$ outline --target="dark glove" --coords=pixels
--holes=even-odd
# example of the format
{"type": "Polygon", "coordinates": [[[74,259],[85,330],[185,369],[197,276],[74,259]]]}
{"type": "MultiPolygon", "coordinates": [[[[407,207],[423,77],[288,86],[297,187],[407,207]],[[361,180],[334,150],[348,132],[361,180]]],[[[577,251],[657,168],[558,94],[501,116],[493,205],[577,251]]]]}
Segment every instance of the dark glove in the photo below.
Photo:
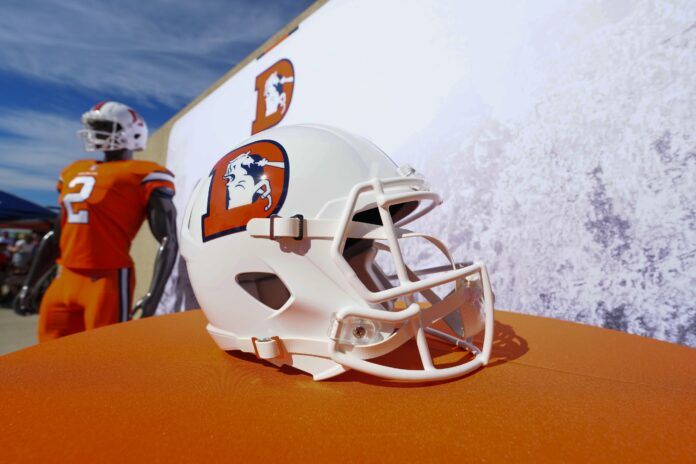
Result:
{"type": "Polygon", "coordinates": [[[30,290],[28,286],[23,286],[13,301],[13,308],[15,313],[21,316],[25,316],[35,314],[36,310],[32,306],[31,298],[31,294],[30,290]]]}
{"type": "Polygon", "coordinates": [[[138,319],[153,316],[155,312],[158,302],[150,293],[146,293],[141,299],[137,301],[131,313],[130,319],[138,319]]]}

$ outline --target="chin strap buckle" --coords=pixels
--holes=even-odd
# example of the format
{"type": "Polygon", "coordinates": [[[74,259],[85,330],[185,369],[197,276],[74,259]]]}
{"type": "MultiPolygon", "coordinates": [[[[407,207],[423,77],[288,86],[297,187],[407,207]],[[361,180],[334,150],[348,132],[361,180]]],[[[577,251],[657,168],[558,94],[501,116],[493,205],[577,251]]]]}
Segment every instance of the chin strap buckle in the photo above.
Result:
{"type": "Polygon", "coordinates": [[[281,352],[280,344],[281,344],[279,337],[264,338],[259,338],[253,337],[251,339],[255,354],[260,359],[268,360],[280,356],[281,352]]]}
{"type": "Polygon", "coordinates": [[[276,214],[273,214],[269,216],[270,225],[269,226],[269,237],[272,241],[276,238],[275,235],[275,220],[280,217],[280,216],[276,214]]]}
{"type": "Polygon", "coordinates": [[[298,235],[293,239],[299,241],[304,239],[304,216],[301,214],[297,214],[293,216],[290,217],[298,219],[298,226],[299,230],[298,235]]]}
{"type": "Polygon", "coordinates": [[[299,241],[304,239],[305,229],[305,225],[304,216],[301,214],[297,214],[288,218],[283,218],[280,216],[275,214],[268,217],[269,219],[268,237],[272,240],[279,238],[292,238],[299,241]],[[296,219],[297,223],[289,220],[296,219]],[[278,225],[275,221],[279,221],[278,225]]]}

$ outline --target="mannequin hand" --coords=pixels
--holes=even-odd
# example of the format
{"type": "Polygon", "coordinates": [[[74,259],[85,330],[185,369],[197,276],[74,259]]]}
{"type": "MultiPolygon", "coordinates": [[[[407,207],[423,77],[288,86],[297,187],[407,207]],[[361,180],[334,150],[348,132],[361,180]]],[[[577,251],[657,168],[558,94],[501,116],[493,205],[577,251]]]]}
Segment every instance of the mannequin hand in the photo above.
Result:
{"type": "Polygon", "coordinates": [[[136,303],[131,314],[131,319],[139,319],[153,316],[155,312],[157,305],[158,301],[148,292],[139,300],[136,303]]]}
{"type": "Polygon", "coordinates": [[[28,286],[23,286],[20,291],[15,298],[13,302],[13,308],[16,314],[23,316],[27,316],[36,312],[31,305],[31,294],[30,290],[28,286]]]}

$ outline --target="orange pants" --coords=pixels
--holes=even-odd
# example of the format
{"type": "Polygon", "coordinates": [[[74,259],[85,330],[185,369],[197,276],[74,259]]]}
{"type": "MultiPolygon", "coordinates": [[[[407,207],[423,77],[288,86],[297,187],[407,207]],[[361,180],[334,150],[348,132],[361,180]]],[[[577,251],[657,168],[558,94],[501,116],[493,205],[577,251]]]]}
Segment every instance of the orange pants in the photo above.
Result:
{"type": "Polygon", "coordinates": [[[104,326],[128,320],[130,314],[135,281],[133,268],[126,268],[107,270],[80,270],[61,267],[57,277],[50,285],[41,302],[38,327],[38,337],[40,342],[58,338],[90,329],[104,326]]]}

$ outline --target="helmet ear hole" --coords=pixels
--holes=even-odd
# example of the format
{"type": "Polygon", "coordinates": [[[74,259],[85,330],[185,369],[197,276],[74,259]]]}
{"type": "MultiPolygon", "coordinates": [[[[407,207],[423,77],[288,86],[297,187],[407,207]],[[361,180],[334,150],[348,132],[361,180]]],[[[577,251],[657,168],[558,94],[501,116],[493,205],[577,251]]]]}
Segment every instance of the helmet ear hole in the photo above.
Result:
{"type": "Polygon", "coordinates": [[[272,273],[256,272],[242,273],[236,276],[236,282],[250,295],[263,304],[274,310],[278,310],[290,299],[291,295],[289,290],[278,276],[272,273]]]}

